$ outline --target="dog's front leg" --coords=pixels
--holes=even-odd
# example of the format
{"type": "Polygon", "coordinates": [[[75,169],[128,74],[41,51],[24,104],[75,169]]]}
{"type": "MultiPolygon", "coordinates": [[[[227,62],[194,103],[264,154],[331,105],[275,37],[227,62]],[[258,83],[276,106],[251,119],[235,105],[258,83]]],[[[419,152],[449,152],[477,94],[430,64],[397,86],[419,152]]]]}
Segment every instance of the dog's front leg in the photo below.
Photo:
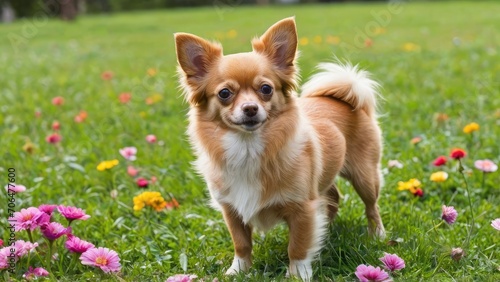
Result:
{"type": "Polygon", "coordinates": [[[311,263],[314,258],[320,249],[323,238],[326,230],[327,218],[319,200],[304,203],[294,208],[286,219],[290,231],[289,240],[288,253],[290,261],[288,273],[300,278],[304,281],[311,281],[313,273],[311,263]]]}
{"type": "Polygon", "coordinates": [[[251,261],[252,245],[252,230],[251,226],[244,224],[242,219],[236,212],[233,208],[228,205],[223,205],[222,208],[224,218],[229,231],[231,235],[235,251],[235,255],[231,267],[226,271],[226,275],[231,275],[236,274],[243,271],[247,271],[250,267],[252,263],[251,261]]]}

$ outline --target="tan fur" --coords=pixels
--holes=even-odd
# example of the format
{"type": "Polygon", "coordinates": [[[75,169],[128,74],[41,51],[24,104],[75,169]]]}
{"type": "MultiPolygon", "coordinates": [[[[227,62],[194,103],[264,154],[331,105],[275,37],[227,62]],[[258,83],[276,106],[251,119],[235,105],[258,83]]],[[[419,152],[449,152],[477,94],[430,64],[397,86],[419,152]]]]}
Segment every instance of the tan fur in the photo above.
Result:
{"type": "Polygon", "coordinates": [[[289,253],[291,263],[289,271],[307,281],[312,273],[310,262],[319,249],[325,226],[323,215],[333,218],[338,210],[339,194],[335,185],[335,176],[340,175],[352,182],[354,187],[365,203],[370,233],[383,235],[383,225],[378,211],[377,202],[380,186],[379,164],[381,155],[380,131],[374,117],[374,102],[364,103],[357,95],[349,85],[334,85],[328,89],[309,87],[306,97],[298,98],[294,91],[297,86],[297,37],[294,18],[288,18],[275,24],[261,37],[252,41],[254,51],[224,56],[219,45],[189,34],[175,34],[181,86],[190,105],[188,133],[198,158],[197,168],[206,180],[212,199],[220,206],[233,241],[236,256],[228,274],[244,270],[251,264],[252,227],[267,230],[280,221],[285,221],[290,228],[289,253]],[[249,103],[256,112],[255,116],[248,115],[243,111],[249,103]],[[272,96],[263,94],[263,84],[273,88],[272,96]],[[231,93],[228,99],[218,96],[224,88],[231,93]],[[252,199],[241,199],[246,195],[258,198],[252,199]],[[236,183],[242,187],[233,187],[231,183],[236,183]],[[361,104],[360,110],[354,110],[361,104]]]}

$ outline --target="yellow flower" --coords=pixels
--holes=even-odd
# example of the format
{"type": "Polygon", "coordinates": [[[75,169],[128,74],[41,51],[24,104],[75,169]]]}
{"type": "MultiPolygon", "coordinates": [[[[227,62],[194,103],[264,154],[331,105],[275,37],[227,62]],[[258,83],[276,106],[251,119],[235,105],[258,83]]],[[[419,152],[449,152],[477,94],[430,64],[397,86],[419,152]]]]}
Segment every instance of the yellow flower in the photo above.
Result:
{"type": "Polygon", "coordinates": [[[167,202],[164,199],[159,192],[152,192],[146,191],[137,196],[133,198],[134,206],[134,210],[138,211],[143,209],[146,206],[150,206],[157,211],[161,211],[162,210],[167,206],[167,202]]]}
{"type": "Polygon", "coordinates": [[[337,45],[340,43],[340,38],[337,36],[329,36],[331,35],[327,36],[326,41],[328,44],[337,45]]]}
{"type": "Polygon", "coordinates": [[[322,42],[322,37],[318,35],[313,38],[313,42],[317,44],[321,44],[322,42]]]}
{"type": "Polygon", "coordinates": [[[409,190],[412,194],[416,192],[419,187],[420,189],[421,183],[418,179],[413,178],[415,179],[410,179],[409,181],[405,182],[399,181],[398,184],[398,190],[402,191],[407,190],[409,190]]]}
{"type": "Polygon", "coordinates": [[[162,95],[158,93],[156,93],[152,95],[147,98],[146,99],[146,103],[147,105],[151,105],[156,103],[162,100],[162,95]]]}
{"type": "Polygon", "coordinates": [[[467,134],[469,134],[475,131],[478,131],[480,128],[479,124],[478,124],[474,122],[468,124],[463,128],[463,132],[467,134]]]}
{"type": "Polygon", "coordinates": [[[420,47],[419,45],[418,45],[410,42],[403,44],[403,50],[407,52],[419,52],[421,48],[420,47]]]}
{"type": "Polygon", "coordinates": [[[237,31],[233,29],[229,30],[227,33],[227,37],[230,38],[235,38],[237,35],[237,31]]]}
{"type": "Polygon", "coordinates": [[[447,173],[443,171],[439,171],[439,172],[432,173],[430,177],[430,180],[434,182],[443,182],[448,179],[448,175],[447,173]]]}
{"type": "Polygon", "coordinates": [[[22,149],[26,152],[30,154],[32,154],[33,153],[35,149],[35,145],[30,141],[28,141],[23,145],[22,149]]]}
{"type": "Polygon", "coordinates": [[[309,43],[309,39],[307,37],[303,37],[299,39],[299,44],[303,46],[308,45],[309,43]]]}
{"type": "Polygon", "coordinates": [[[116,159],[112,160],[109,160],[100,162],[97,167],[98,172],[99,171],[102,171],[110,169],[119,164],[119,161],[116,159]]]}
{"type": "Polygon", "coordinates": [[[385,29],[381,27],[376,27],[375,31],[374,32],[375,35],[377,35],[381,34],[386,33],[386,29],[385,29]]]}
{"type": "Polygon", "coordinates": [[[152,77],[156,75],[157,74],[157,70],[154,68],[150,68],[147,70],[147,74],[152,77]]]}

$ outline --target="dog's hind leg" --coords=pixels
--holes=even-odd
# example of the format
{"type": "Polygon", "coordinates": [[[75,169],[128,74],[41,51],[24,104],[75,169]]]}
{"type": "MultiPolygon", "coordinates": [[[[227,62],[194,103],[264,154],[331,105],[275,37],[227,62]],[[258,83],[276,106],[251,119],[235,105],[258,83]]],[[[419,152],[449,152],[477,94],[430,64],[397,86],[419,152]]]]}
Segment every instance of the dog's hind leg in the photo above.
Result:
{"type": "Polygon", "coordinates": [[[337,187],[334,183],[332,185],[327,192],[325,196],[327,200],[327,215],[330,221],[333,221],[338,211],[339,205],[340,195],[337,187]]]}

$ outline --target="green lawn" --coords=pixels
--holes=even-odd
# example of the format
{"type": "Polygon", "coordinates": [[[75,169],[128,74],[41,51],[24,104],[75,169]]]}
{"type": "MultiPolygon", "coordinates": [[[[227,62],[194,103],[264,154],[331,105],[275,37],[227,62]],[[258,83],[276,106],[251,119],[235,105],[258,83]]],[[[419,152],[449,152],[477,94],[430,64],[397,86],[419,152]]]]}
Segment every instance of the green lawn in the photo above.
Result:
{"type": "MultiPolygon", "coordinates": [[[[187,105],[180,96],[175,75],[176,67],[173,32],[183,31],[223,42],[225,53],[249,51],[251,38],[263,33],[267,27],[282,18],[295,15],[300,39],[302,79],[308,79],[318,62],[331,60],[335,56],[359,64],[370,71],[383,86],[384,101],[380,109],[384,141],[385,185],[380,198],[381,213],[388,233],[388,241],[372,241],[367,234],[363,205],[351,186],[340,180],[343,197],[340,210],[318,261],[312,264],[318,281],[356,281],[354,271],[359,264],[379,265],[384,252],[395,253],[406,261],[406,268],[393,276],[395,281],[500,281],[500,232],[489,226],[492,220],[500,217],[500,171],[489,173],[482,185],[482,172],[473,167],[476,159],[490,159],[500,164],[500,37],[499,4],[492,2],[423,2],[390,7],[385,3],[272,7],[215,7],[87,16],[70,23],[53,20],[22,20],[10,25],[0,25],[0,75],[0,167],[2,188],[8,181],[8,168],[15,168],[17,184],[26,185],[27,191],[15,195],[17,210],[42,204],[64,204],[83,208],[92,218],[72,223],[73,234],[98,246],[113,249],[120,255],[123,270],[117,275],[103,274],[102,270],[76,264],[70,267],[70,256],[63,247],[64,239],[56,240],[57,259],[52,262],[52,280],[67,281],[163,281],[175,273],[193,273],[209,282],[214,278],[225,281],[223,274],[233,258],[232,243],[220,214],[209,207],[203,182],[191,168],[192,154],[185,136],[187,105]],[[144,191],[160,191],[167,200],[170,193],[180,204],[179,209],[157,212],[149,208],[133,212],[133,197],[144,191]],[[449,159],[446,166],[437,168],[431,164],[436,157],[447,154],[455,147],[463,148],[469,154],[462,160],[465,178],[457,171],[457,162],[449,159]],[[420,179],[425,196],[421,198],[397,189],[398,183],[412,178],[420,179]],[[149,180],[154,175],[159,181],[146,189],[138,188],[134,179],[126,173],[129,163],[140,170],[139,175],[149,180]],[[439,224],[442,204],[454,206],[459,214],[455,225],[439,224]],[[55,146],[45,141],[55,120],[60,121],[62,141],[55,146]],[[138,148],[137,161],[127,162],[117,151],[125,146],[134,146],[138,148]],[[432,183],[429,176],[440,169],[448,172],[449,178],[443,183],[432,183]],[[100,161],[118,159],[121,163],[107,171],[97,171],[100,161]],[[450,258],[450,250],[456,247],[464,248],[466,256],[457,263],[450,258]],[[478,122],[481,130],[466,135],[461,129],[470,122],[478,122]],[[117,98],[123,92],[131,92],[132,100],[122,105],[117,98]],[[82,109],[89,114],[82,124],[73,119],[82,109]],[[399,160],[405,167],[387,169],[388,160],[399,160]],[[65,100],[63,106],[53,106],[51,99],[61,95],[65,100]],[[113,79],[106,81],[100,78],[103,71],[113,71],[113,79]],[[144,138],[154,133],[160,142],[149,144],[144,138]],[[36,148],[31,154],[22,149],[27,142],[36,148]],[[419,135],[423,140],[414,146],[409,140],[419,135]],[[438,122],[439,113],[446,114],[449,118],[438,122]],[[471,212],[465,179],[473,208],[471,212]],[[146,98],[156,103],[148,105],[146,98]]],[[[284,279],[287,264],[287,231],[283,225],[264,236],[255,235],[254,265],[249,274],[237,276],[237,281],[279,281],[284,279]]],[[[9,236],[7,194],[2,192],[0,206],[1,238],[6,242],[9,236]]],[[[17,262],[15,275],[0,269],[0,279],[19,281],[29,265],[26,257],[17,262]]],[[[33,237],[39,242],[38,253],[43,257],[48,246],[36,230],[33,237]]],[[[45,266],[46,261],[32,254],[30,266],[45,266]]],[[[17,239],[28,240],[27,232],[16,232],[17,239]]]]}

